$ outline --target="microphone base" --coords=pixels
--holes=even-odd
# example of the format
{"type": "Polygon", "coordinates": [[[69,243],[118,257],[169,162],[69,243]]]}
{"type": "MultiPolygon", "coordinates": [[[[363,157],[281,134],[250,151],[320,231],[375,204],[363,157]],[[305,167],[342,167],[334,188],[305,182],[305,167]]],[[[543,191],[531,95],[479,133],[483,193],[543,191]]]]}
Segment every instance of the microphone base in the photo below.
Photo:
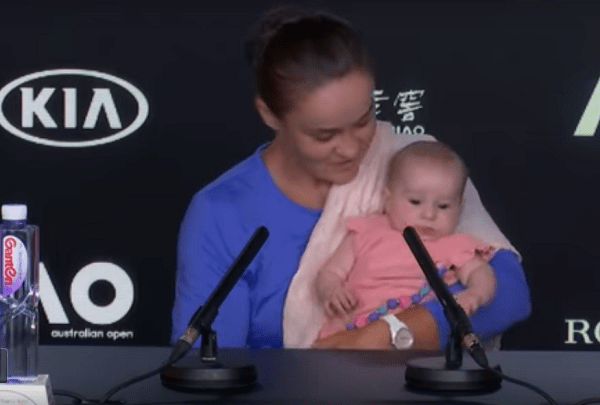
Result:
{"type": "MultiPolygon", "coordinates": [[[[459,369],[450,369],[446,368],[446,361],[445,357],[432,357],[413,360],[407,364],[405,374],[406,388],[414,392],[445,394],[453,395],[476,394],[484,394],[496,391],[501,387],[502,378],[491,371],[480,367],[470,358],[465,357],[463,363],[459,369]]],[[[490,363],[489,367],[499,372],[501,372],[500,365],[490,363]]]]}
{"type": "Polygon", "coordinates": [[[162,384],[167,388],[178,391],[189,392],[222,392],[233,393],[250,391],[256,385],[258,372],[253,364],[246,364],[243,359],[235,358],[223,358],[219,355],[215,361],[203,361],[197,353],[194,355],[185,357],[163,371],[160,376],[162,384]]]}

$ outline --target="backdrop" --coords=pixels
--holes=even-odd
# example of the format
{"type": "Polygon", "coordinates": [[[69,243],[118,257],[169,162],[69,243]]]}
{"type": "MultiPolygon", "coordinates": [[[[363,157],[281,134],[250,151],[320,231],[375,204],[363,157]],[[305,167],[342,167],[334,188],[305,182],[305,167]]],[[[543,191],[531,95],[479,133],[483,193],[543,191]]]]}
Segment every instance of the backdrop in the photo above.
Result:
{"type": "MultiPolygon", "coordinates": [[[[29,206],[30,220],[41,228],[41,340],[42,344],[168,345],[174,286],[175,250],[179,225],[192,194],[271,138],[252,107],[252,71],[243,56],[242,44],[253,21],[277,1],[139,1],[22,2],[5,5],[0,16],[0,161],[3,169],[0,202],[24,202],[29,206]]],[[[392,122],[400,136],[426,132],[453,146],[464,158],[487,209],[522,255],[533,300],[533,315],[504,335],[504,348],[525,349],[597,350],[600,346],[600,275],[597,271],[600,219],[596,210],[600,169],[600,50],[600,4],[531,2],[527,4],[468,2],[329,1],[318,3],[353,22],[362,33],[378,65],[377,118],[392,122]]]]}

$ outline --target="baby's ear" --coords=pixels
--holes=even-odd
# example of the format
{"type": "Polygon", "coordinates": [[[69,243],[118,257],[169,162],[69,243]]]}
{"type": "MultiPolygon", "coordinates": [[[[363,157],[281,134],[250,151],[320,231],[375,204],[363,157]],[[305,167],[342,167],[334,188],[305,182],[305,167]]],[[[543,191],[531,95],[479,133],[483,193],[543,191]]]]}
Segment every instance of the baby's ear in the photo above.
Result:
{"type": "Polygon", "coordinates": [[[459,207],[461,214],[465,206],[465,195],[463,192],[463,194],[459,200],[459,207]]]}
{"type": "Polygon", "coordinates": [[[385,212],[387,211],[387,208],[391,199],[391,191],[387,185],[384,185],[383,189],[382,190],[382,211],[385,212]]]}

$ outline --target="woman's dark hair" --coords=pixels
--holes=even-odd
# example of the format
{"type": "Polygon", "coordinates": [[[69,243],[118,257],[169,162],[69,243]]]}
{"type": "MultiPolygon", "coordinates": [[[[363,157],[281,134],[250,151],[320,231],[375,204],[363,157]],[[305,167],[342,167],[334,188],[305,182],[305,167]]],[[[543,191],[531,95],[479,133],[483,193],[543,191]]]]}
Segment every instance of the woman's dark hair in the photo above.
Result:
{"type": "Polygon", "coordinates": [[[309,91],[333,79],[341,78],[351,71],[362,70],[373,76],[373,62],[361,42],[358,35],[346,21],[324,12],[289,6],[274,9],[263,16],[252,32],[252,39],[246,43],[247,56],[253,65],[257,92],[274,114],[280,117],[292,107],[292,97],[300,91],[309,91]]]}

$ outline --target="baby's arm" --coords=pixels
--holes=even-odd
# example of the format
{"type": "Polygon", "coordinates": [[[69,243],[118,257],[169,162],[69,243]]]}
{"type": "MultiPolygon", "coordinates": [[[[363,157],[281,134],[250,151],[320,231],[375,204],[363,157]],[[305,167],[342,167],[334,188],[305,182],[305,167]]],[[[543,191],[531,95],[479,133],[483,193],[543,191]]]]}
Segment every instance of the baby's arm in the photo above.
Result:
{"type": "Polygon", "coordinates": [[[493,271],[490,265],[481,257],[478,255],[468,261],[457,271],[459,279],[466,289],[456,295],[457,301],[469,316],[479,307],[487,303],[493,298],[495,291],[495,279],[493,271]]]}
{"type": "Polygon", "coordinates": [[[353,250],[352,237],[349,233],[344,238],[339,246],[319,271],[315,280],[315,285],[317,297],[319,301],[324,307],[326,314],[330,317],[343,316],[351,312],[358,305],[358,300],[352,292],[344,287],[344,282],[354,263],[355,256],[353,250]]]}

